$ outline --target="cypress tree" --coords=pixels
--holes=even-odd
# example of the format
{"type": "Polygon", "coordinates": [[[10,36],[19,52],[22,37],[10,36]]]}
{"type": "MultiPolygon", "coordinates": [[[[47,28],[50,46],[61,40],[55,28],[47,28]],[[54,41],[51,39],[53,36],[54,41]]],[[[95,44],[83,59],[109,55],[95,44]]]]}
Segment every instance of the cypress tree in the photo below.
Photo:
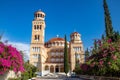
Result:
{"type": "Polygon", "coordinates": [[[103,33],[101,38],[103,39],[101,40],[105,40],[104,34],[103,33]]]}
{"type": "Polygon", "coordinates": [[[67,41],[66,36],[65,34],[65,38],[64,49],[64,72],[66,73],[66,77],[69,70],[69,65],[68,56],[68,52],[67,41]]]}
{"type": "Polygon", "coordinates": [[[118,31],[114,31],[113,41],[115,42],[119,41],[120,37],[120,35],[118,31]]]}
{"type": "Polygon", "coordinates": [[[97,40],[94,40],[94,45],[92,50],[92,54],[96,54],[98,51],[98,47],[99,47],[97,43],[97,40]]]}
{"type": "Polygon", "coordinates": [[[112,38],[113,34],[113,30],[111,18],[108,7],[106,0],[103,0],[104,5],[103,3],[104,11],[105,23],[105,27],[106,37],[108,38],[112,38]]]}
{"type": "Polygon", "coordinates": [[[90,53],[88,49],[88,47],[85,51],[85,58],[89,57],[89,53],[90,53]]]}

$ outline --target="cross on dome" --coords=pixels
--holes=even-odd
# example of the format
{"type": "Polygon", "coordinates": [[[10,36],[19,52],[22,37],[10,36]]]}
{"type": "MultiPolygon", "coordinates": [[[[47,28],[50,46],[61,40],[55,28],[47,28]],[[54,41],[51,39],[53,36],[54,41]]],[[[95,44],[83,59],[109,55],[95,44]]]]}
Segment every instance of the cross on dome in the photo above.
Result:
{"type": "Polygon", "coordinates": [[[56,35],[58,39],[59,36],[60,35],[56,35]]]}

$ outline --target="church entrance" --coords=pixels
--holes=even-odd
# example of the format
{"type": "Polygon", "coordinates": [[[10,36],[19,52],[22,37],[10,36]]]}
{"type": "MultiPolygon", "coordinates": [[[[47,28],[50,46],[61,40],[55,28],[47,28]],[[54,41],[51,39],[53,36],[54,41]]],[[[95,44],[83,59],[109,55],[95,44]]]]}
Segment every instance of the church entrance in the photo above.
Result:
{"type": "Polygon", "coordinates": [[[56,72],[59,72],[59,70],[60,69],[56,68],[56,72]]]}
{"type": "Polygon", "coordinates": [[[59,67],[57,66],[56,65],[55,72],[59,72],[59,67]]]}

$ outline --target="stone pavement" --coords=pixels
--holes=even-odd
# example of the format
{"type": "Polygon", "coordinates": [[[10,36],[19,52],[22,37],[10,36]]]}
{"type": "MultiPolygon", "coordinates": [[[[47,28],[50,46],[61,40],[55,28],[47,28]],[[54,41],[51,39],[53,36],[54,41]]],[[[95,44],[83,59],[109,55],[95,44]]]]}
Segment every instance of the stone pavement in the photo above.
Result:
{"type": "Polygon", "coordinates": [[[58,79],[60,78],[54,79],[45,79],[41,78],[43,79],[39,78],[35,80],[83,80],[85,79],[75,78],[70,78],[58,79]]]}
{"type": "Polygon", "coordinates": [[[50,74],[45,75],[47,76],[39,77],[35,77],[37,78],[32,80],[87,80],[89,79],[84,79],[77,77],[72,76],[74,77],[70,76],[68,77],[67,78],[65,74],[54,74],[50,73],[50,74]]]}

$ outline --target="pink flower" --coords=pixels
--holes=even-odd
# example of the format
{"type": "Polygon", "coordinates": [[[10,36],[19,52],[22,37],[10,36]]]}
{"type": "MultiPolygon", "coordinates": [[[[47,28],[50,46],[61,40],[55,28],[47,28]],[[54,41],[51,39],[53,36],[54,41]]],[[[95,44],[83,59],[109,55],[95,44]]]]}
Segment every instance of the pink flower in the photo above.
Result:
{"type": "Polygon", "coordinates": [[[110,50],[113,51],[116,49],[114,47],[110,47],[110,50]]]}
{"type": "Polygon", "coordinates": [[[87,71],[89,68],[90,67],[86,64],[83,64],[80,66],[83,71],[87,71]]]}
{"type": "Polygon", "coordinates": [[[0,61],[2,64],[2,66],[6,67],[10,67],[11,66],[11,62],[10,61],[5,59],[1,59],[0,61]]]}
{"type": "Polygon", "coordinates": [[[0,55],[3,51],[4,53],[4,49],[1,45],[0,47],[0,55]]]}
{"type": "Polygon", "coordinates": [[[104,61],[102,60],[100,60],[99,63],[101,65],[103,65],[104,61]]]}
{"type": "Polygon", "coordinates": [[[107,55],[107,53],[102,54],[103,57],[106,57],[107,55]]]}
{"type": "Polygon", "coordinates": [[[94,62],[90,64],[90,67],[94,67],[95,66],[95,62],[94,62]]]}
{"type": "Polygon", "coordinates": [[[112,54],[111,57],[114,61],[115,60],[117,59],[117,56],[112,54]]]}
{"type": "Polygon", "coordinates": [[[24,71],[23,60],[20,52],[18,51],[17,50],[17,49],[11,46],[3,45],[5,44],[0,44],[0,75],[5,73],[5,72],[10,70],[11,68],[16,72],[20,71],[24,71]],[[2,57],[1,55],[2,53],[2,57]],[[7,50],[4,50],[5,49],[7,50]]]}
{"type": "Polygon", "coordinates": [[[109,66],[111,63],[112,62],[108,62],[109,66]]]}
{"type": "Polygon", "coordinates": [[[109,38],[107,42],[110,43],[113,41],[110,39],[109,38]]]}

